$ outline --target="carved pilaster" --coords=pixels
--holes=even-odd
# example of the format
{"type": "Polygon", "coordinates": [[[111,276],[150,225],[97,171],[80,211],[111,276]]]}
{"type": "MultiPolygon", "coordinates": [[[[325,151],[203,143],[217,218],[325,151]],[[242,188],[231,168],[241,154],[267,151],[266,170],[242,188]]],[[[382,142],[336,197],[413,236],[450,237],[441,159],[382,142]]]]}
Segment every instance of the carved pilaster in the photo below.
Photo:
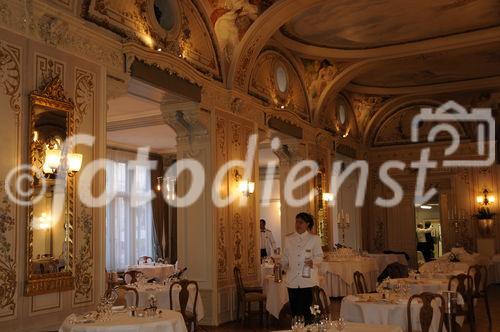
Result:
{"type": "Polygon", "coordinates": [[[198,141],[203,141],[206,137],[208,133],[208,121],[203,115],[198,103],[192,102],[185,102],[187,103],[169,104],[162,104],[161,109],[162,115],[166,123],[172,127],[176,131],[178,144],[190,144],[198,141]]]}

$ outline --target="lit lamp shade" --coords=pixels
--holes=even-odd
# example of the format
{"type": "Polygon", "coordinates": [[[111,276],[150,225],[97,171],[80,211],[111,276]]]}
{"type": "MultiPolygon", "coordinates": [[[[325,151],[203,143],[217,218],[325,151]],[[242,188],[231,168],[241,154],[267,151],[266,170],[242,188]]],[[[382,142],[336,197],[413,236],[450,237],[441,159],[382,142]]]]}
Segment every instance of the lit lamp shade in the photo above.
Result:
{"type": "Polygon", "coordinates": [[[61,156],[61,151],[58,149],[46,149],[45,154],[45,161],[43,166],[43,170],[47,173],[51,173],[59,168],[61,156]]]}
{"type": "Polygon", "coordinates": [[[240,192],[243,194],[248,195],[253,194],[255,189],[255,183],[253,182],[245,181],[241,181],[239,185],[240,192]]]}
{"type": "Polygon", "coordinates": [[[489,195],[488,198],[488,202],[491,203],[495,202],[495,197],[493,195],[489,195]]]}
{"type": "Polygon", "coordinates": [[[76,172],[80,171],[82,163],[83,158],[82,154],[72,153],[71,153],[67,155],[67,164],[68,172],[76,172]]]}
{"type": "Polygon", "coordinates": [[[327,202],[333,201],[333,193],[328,193],[324,192],[326,193],[322,193],[322,199],[327,202]]]}

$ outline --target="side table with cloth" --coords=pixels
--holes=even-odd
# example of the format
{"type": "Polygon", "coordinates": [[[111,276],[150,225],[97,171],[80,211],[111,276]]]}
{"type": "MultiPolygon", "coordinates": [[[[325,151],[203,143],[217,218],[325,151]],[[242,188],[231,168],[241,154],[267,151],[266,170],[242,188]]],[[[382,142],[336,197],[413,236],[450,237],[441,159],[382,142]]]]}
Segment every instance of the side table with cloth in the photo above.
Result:
{"type": "Polygon", "coordinates": [[[376,259],[378,268],[381,273],[388,265],[392,263],[397,262],[404,265],[408,265],[408,262],[403,254],[369,254],[365,256],[368,257],[376,259]]]}
{"type": "MultiPolygon", "coordinates": [[[[150,295],[154,295],[158,302],[158,307],[162,309],[170,309],[170,304],[169,293],[170,285],[154,284],[146,284],[144,285],[130,285],[137,289],[139,296],[139,307],[145,307],[149,300],[150,295]]],[[[198,297],[196,307],[197,320],[200,321],[204,316],[204,309],[202,299],[198,293],[198,297]]],[[[172,297],[174,303],[173,306],[174,310],[180,310],[179,297],[180,287],[175,287],[174,285],[172,297]]],[[[187,305],[187,310],[192,312],[194,299],[194,289],[189,288],[190,296],[187,305]]],[[[126,300],[128,306],[134,305],[134,294],[128,291],[125,296],[126,300]]]]}
{"type": "Polygon", "coordinates": [[[150,318],[142,317],[129,317],[127,313],[116,313],[112,315],[111,320],[102,322],[85,323],[71,324],[70,322],[72,315],[65,320],[59,330],[59,332],[161,332],[188,332],[181,314],[173,311],[163,311],[159,317],[150,318]]]}
{"type": "MultiPolygon", "coordinates": [[[[381,294],[363,294],[359,296],[348,295],[342,300],[340,316],[348,321],[368,324],[385,325],[399,325],[403,331],[407,331],[408,322],[407,321],[407,306],[408,298],[392,301],[385,301],[381,300],[381,294]]],[[[422,305],[421,303],[414,302],[411,307],[412,325],[416,331],[420,330],[419,312],[422,305]]],[[[432,324],[431,322],[430,332],[438,332],[439,320],[439,310],[437,306],[434,306],[432,324]]],[[[459,319],[457,317],[457,322],[461,326],[463,322],[463,318],[459,319]]],[[[443,331],[446,330],[444,326],[443,331]]]]}
{"type": "MultiPolygon", "coordinates": [[[[275,282],[273,276],[268,276],[263,279],[263,292],[266,296],[266,310],[273,316],[279,320],[279,314],[284,305],[289,301],[288,292],[287,288],[284,282],[279,283],[275,282]]],[[[324,288],[324,278],[320,277],[319,282],[321,288],[324,288]]]]}
{"type": "MultiPolygon", "coordinates": [[[[377,325],[372,325],[359,323],[347,322],[345,327],[346,328],[341,331],[348,332],[403,332],[403,331],[400,326],[390,325],[383,325],[385,326],[377,325]]],[[[273,331],[276,332],[291,332],[291,330],[287,330],[289,331],[273,331]]]]}
{"type": "Polygon", "coordinates": [[[144,276],[149,279],[157,278],[161,281],[165,280],[175,272],[175,266],[170,264],[153,263],[155,264],[147,264],[133,265],[128,267],[128,271],[135,270],[142,272],[144,276]]]}
{"type": "Polygon", "coordinates": [[[353,294],[355,290],[353,275],[356,270],[364,274],[367,285],[368,291],[374,291],[376,286],[376,282],[379,271],[376,258],[364,257],[357,256],[352,258],[340,259],[333,261],[323,261],[320,266],[320,274],[325,277],[325,291],[329,297],[338,297],[353,294]]]}

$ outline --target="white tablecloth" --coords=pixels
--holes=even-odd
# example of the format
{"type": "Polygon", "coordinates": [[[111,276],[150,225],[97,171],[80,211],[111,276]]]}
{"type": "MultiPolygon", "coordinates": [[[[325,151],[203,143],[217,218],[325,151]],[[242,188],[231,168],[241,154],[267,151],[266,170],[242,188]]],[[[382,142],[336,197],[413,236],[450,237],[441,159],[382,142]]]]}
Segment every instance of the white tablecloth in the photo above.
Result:
{"type": "Polygon", "coordinates": [[[410,295],[419,294],[425,292],[437,293],[441,293],[447,290],[448,284],[448,279],[439,279],[421,278],[417,280],[409,278],[401,278],[399,279],[391,279],[389,283],[393,287],[399,282],[409,285],[409,291],[410,295]]]}
{"type": "MultiPolygon", "coordinates": [[[[360,323],[347,322],[346,327],[343,331],[346,332],[403,332],[403,331],[400,326],[387,325],[383,326],[379,325],[372,325],[360,323]]],[[[277,332],[291,332],[291,330],[287,330],[289,331],[274,331],[277,332]]]]}
{"type": "Polygon", "coordinates": [[[408,265],[408,263],[404,255],[402,254],[368,254],[367,257],[370,257],[376,259],[379,272],[379,274],[390,264],[397,262],[404,265],[408,265]]]}
{"type": "Polygon", "coordinates": [[[424,264],[418,269],[422,273],[434,273],[438,274],[442,273],[451,274],[456,274],[467,273],[468,269],[471,264],[464,262],[452,262],[441,260],[434,260],[436,261],[431,261],[424,264]]]}
{"type": "MultiPolygon", "coordinates": [[[[364,302],[357,302],[361,298],[351,295],[346,297],[342,301],[340,314],[346,321],[380,325],[395,325],[400,326],[403,331],[407,331],[407,299],[400,300],[398,303],[364,302]]],[[[413,329],[418,331],[420,329],[419,316],[419,312],[421,304],[414,302],[411,309],[412,313],[412,325],[413,329]]],[[[430,332],[438,332],[439,310],[437,306],[434,309],[433,319],[431,325],[430,332]]],[[[368,297],[376,298],[380,298],[381,294],[364,294],[364,300],[368,297]]],[[[457,320],[459,324],[463,324],[463,319],[457,320]]]]}
{"type": "MultiPolygon", "coordinates": [[[[266,309],[273,317],[279,318],[279,314],[284,305],[289,301],[288,294],[288,290],[284,282],[278,283],[274,282],[274,277],[268,276],[263,279],[263,292],[266,296],[266,309]]],[[[320,277],[320,287],[325,288],[324,279],[320,277]]]]}
{"type": "Polygon", "coordinates": [[[187,332],[184,320],[181,314],[173,311],[163,311],[160,318],[130,317],[125,313],[115,314],[112,317],[111,321],[80,324],[69,324],[68,320],[70,317],[67,318],[60,328],[58,332],[187,332]]]}
{"type": "Polygon", "coordinates": [[[337,297],[344,296],[355,293],[355,288],[353,276],[354,272],[357,271],[363,273],[369,291],[374,291],[376,286],[377,277],[379,273],[377,261],[375,258],[365,257],[358,257],[339,261],[323,261],[320,266],[320,275],[325,276],[325,291],[329,297],[337,297]]]}
{"type": "Polygon", "coordinates": [[[157,278],[161,281],[165,280],[171,275],[175,272],[175,266],[170,264],[161,264],[155,263],[155,265],[151,264],[147,264],[135,265],[129,266],[128,271],[132,270],[136,270],[140,271],[148,278],[157,278]]]}
{"type": "MultiPolygon", "coordinates": [[[[169,285],[151,284],[147,284],[143,286],[136,286],[139,294],[139,307],[146,307],[150,295],[154,295],[157,299],[159,308],[166,309],[170,309],[169,291],[170,287],[169,285]]],[[[196,312],[198,321],[204,318],[204,306],[200,295],[199,293],[196,306],[196,312]]],[[[173,309],[178,311],[180,307],[179,302],[179,296],[180,286],[174,287],[172,296],[174,303],[173,309]]],[[[194,302],[195,290],[190,288],[189,287],[190,297],[188,301],[187,308],[188,311],[192,311],[194,302]]],[[[135,295],[131,292],[127,292],[125,296],[128,306],[134,305],[133,299],[135,295]]]]}

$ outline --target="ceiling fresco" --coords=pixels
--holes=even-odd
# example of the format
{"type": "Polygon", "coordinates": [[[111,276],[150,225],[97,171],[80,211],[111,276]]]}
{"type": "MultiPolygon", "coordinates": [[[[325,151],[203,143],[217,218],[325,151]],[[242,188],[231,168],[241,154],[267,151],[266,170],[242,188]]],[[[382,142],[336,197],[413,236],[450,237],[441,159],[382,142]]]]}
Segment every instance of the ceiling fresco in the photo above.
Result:
{"type": "Polygon", "coordinates": [[[500,43],[491,43],[482,46],[460,49],[452,51],[431,53],[424,55],[406,57],[388,61],[362,74],[355,79],[353,83],[359,85],[375,87],[408,87],[462,81],[495,76],[500,76],[500,43]]]}
{"type": "Polygon", "coordinates": [[[283,27],[282,31],[289,37],[307,44],[340,49],[366,49],[411,42],[456,34],[500,25],[500,1],[494,0],[427,0],[411,1],[389,0],[338,0],[327,1],[298,15],[283,27]]]}

